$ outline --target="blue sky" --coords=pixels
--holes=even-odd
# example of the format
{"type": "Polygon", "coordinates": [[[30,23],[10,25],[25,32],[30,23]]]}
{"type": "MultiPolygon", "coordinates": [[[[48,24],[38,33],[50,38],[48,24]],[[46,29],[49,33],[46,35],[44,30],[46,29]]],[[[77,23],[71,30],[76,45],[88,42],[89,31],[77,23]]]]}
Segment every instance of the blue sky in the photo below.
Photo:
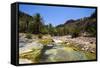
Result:
{"type": "Polygon", "coordinates": [[[50,6],[46,6],[36,5],[32,5],[20,4],[19,6],[19,10],[32,16],[37,13],[40,13],[43,19],[45,24],[49,24],[50,23],[54,26],[65,23],[65,21],[72,19],[76,20],[77,19],[90,16],[95,10],[94,8],[85,8],[71,7],[64,7],[50,6]]]}

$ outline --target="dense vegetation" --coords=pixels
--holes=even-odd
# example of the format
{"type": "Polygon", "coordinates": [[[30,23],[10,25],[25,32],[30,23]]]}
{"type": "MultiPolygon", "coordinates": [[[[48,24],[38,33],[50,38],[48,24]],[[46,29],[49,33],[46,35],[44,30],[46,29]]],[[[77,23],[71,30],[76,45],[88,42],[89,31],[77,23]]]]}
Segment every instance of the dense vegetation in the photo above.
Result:
{"type": "Polygon", "coordinates": [[[73,36],[71,37],[84,36],[91,36],[95,37],[96,35],[96,23],[97,25],[96,20],[96,10],[93,14],[92,13],[90,17],[86,17],[76,20],[72,20],[72,19],[67,21],[63,24],[60,24],[54,27],[52,24],[45,25],[45,21],[44,23],[43,19],[39,13],[36,14],[32,16],[29,15],[20,11],[19,12],[19,32],[25,33],[38,34],[49,34],[53,36],[58,36],[69,35],[69,34],[73,36]]]}

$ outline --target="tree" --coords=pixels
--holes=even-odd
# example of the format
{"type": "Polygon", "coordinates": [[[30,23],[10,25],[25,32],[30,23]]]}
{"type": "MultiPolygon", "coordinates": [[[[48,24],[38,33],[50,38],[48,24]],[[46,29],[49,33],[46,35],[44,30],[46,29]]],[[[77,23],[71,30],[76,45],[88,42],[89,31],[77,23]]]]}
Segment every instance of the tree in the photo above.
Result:
{"type": "Polygon", "coordinates": [[[33,22],[29,22],[28,28],[28,32],[31,33],[33,33],[34,29],[33,31],[34,28],[34,26],[33,22]]]}
{"type": "Polygon", "coordinates": [[[28,32],[29,25],[29,21],[27,19],[26,24],[26,32],[28,32]]]}
{"type": "Polygon", "coordinates": [[[66,25],[63,27],[64,35],[66,35],[70,32],[69,31],[66,25]]]}
{"type": "Polygon", "coordinates": [[[77,29],[75,29],[72,34],[72,38],[75,38],[79,36],[79,30],[77,29]]]}
{"type": "Polygon", "coordinates": [[[53,35],[53,28],[52,24],[49,24],[48,27],[48,31],[50,32],[47,32],[51,35],[53,35]]]}
{"type": "Polygon", "coordinates": [[[33,16],[33,25],[34,29],[33,27],[33,33],[38,34],[42,33],[41,32],[41,30],[44,26],[42,19],[39,13],[37,13],[37,14],[33,16]]]}
{"type": "Polygon", "coordinates": [[[24,22],[25,21],[19,21],[19,32],[25,32],[26,30],[26,26],[24,22]]]}
{"type": "Polygon", "coordinates": [[[96,35],[96,25],[88,25],[86,28],[87,31],[90,35],[91,36],[95,37],[96,35]]]}
{"type": "Polygon", "coordinates": [[[32,16],[29,15],[23,12],[19,11],[19,32],[28,32],[29,28],[29,24],[32,20],[32,16]]]}
{"type": "Polygon", "coordinates": [[[41,33],[44,34],[48,34],[48,28],[49,27],[45,26],[41,28],[41,33]]]}

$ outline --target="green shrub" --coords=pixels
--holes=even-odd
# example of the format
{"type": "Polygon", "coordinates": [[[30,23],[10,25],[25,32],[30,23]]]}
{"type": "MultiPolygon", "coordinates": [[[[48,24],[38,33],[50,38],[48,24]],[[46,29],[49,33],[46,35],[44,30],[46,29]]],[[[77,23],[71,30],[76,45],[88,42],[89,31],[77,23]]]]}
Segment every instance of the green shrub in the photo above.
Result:
{"type": "Polygon", "coordinates": [[[52,39],[40,39],[39,42],[40,43],[44,45],[47,45],[52,43],[52,39]]]}
{"type": "Polygon", "coordinates": [[[39,34],[38,37],[39,38],[41,39],[42,38],[42,34],[39,34]]]}
{"type": "Polygon", "coordinates": [[[26,34],[26,38],[31,39],[32,39],[32,35],[30,34],[26,34]]]}
{"type": "Polygon", "coordinates": [[[79,36],[79,33],[73,33],[72,36],[72,38],[75,38],[79,36]]]}

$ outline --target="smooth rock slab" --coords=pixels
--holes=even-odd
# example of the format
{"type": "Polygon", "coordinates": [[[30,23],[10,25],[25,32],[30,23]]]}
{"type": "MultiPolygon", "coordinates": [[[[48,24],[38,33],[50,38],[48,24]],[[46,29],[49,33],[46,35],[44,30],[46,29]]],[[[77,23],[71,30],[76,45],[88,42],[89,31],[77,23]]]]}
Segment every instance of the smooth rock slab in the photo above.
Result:
{"type": "Polygon", "coordinates": [[[19,48],[19,52],[20,54],[23,53],[27,52],[32,51],[33,47],[35,49],[42,49],[43,47],[43,45],[36,42],[31,42],[33,43],[28,43],[27,45],[22,48],[19,48]]]}
{"type": "Polygon", "coordinates": [[[19,59],[19,64],[23,64],[34,63],[30,60],[26,59],[19,59]]]}

